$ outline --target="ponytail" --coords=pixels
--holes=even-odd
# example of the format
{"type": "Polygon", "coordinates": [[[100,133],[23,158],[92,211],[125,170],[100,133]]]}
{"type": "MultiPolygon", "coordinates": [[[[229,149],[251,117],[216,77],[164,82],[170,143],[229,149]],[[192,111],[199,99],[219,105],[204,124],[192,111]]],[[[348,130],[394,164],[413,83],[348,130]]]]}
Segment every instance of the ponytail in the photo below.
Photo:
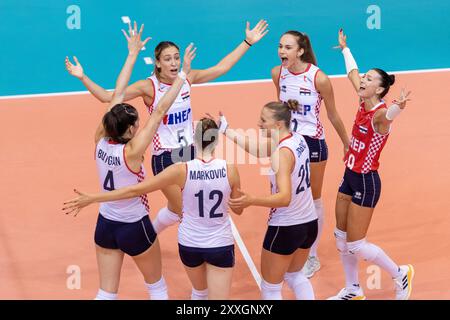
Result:
{"type": "Polygon", "coordinates": [[[135,124],[138,119],[138,113],[136,109],[132,106],[126,103],[115,104],[115,106],[103,116],[102,122],[107,136],[111,138],[115,142],[125,144],[130,140],[123,137],[123,136],[130,126],[135,124]]]}
{"type": "Polygon", "coordinates": [[[313,50],[309,36],[305,33],[293,30],[292,30],[285,32],[283,35],[289,34],[297,38],[297,43],[299,47],[300,48],[304,49],[304,53],[303,54],[300,58],[303,62],[310,63],[314,65],[317,65],[317,61],[313,50]]]}

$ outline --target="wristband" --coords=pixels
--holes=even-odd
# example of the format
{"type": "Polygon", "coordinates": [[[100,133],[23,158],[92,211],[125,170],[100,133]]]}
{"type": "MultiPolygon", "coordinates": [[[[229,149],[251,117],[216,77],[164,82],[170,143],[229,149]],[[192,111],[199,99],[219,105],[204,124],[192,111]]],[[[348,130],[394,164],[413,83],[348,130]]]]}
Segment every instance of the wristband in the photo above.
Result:
{"type": "Polygon", "coordinates": [[[253,45],[251,44],[250,44],[245,38],[244,41],[247,45],[251,47],[253,45]]]}
{"type": "Polygon", "coordinates": [[[352,55],[350,49],[347,47],[345,47],[342,51],[344,58],[346,69],[347,74],[349,74],[352,70],[357,69],[358,69],[358,67],[355,60],[352,55]]]}
{"type": "Polygon", "coordinates": [[[387,120],[392,121],[401,113],[402,109],[396,104],[391,104],[393,105],[390,105],[385,115],[387,120]]]}
{"type": "Polygon", "coordinates": [[[225,115],[224,117],[223,115],[219,117],[220,124],[219,127],[219,132],[223,134],[225,134],[225,132],[228,127],[228,123],[225,117],[225,115]]]}

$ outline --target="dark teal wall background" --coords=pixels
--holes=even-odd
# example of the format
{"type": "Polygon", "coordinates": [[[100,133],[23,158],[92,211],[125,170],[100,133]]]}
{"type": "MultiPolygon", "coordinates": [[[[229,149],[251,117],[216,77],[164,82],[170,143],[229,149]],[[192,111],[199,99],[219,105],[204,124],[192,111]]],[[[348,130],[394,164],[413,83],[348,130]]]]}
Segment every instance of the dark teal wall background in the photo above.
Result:
{"type": "Polygon", "coordinates": [[[374,66],[380,66],[388,70],[406,70],[450,67],[450,1],[388,0],[367,1],[363,0],[340,1],[324,0],[305,1],[231,0],[190,0],[178,1],[134,0],[124,1],[86,0],[76,1],[54,0],[35,1],[15,0],[0,0],[0,96],[10,95],[60,92],[86,90],[77,80],[66,73],[64,66],[65,55],[78,57],[90,77],[106,88],[112,88],[127,52],[126,43],[120,29],[125,26],[119,17],[126,15],[146,25],[145,34],[153,37],[136,65],[132,81],[146,77],[151,73],[152,67],[145,64],[142,57],[152,55],[155,45],[162,40],[172,40],[184,48],[191,40],[198,46],[198,54],[194,64],[194,68],[206,68],[216,63],[244,38],[245,21],[249,20],[253,26],[261,18],[268,19],[270,32],[261,42],[254,46],[242,60],[226,75],[216,80],[221,81],[260,79],[270,78],[270,68],[278,63],[277,50],[279,36],[288,29],[295,29],[306,32],[310,35],[321,68],[328,74],[341,74],[345,71],[340,53],[330,48],[336,44],[337,30],[342,26],[349,36],[349,44],[362,71],[374,66]],[[69,30],[66,26],[67,15],[66,10],[69,5],[78,5],[81,10],[81,30],[69,30]],[[381,30],[369,30],[365,23],[370,15],[366,12],[368,6],[374,4],[381,8],[381,30]]]}

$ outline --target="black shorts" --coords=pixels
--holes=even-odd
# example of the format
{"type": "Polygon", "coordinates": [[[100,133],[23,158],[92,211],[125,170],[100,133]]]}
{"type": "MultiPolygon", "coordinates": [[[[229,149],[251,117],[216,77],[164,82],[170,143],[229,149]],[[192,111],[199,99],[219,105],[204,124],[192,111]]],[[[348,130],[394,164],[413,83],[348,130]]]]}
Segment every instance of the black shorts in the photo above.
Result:
{"type": "Polygon", "coordinates": [[[118,249],[131,256],[135,256],[144,252],[152,246],[156,239],[157,235],[153,227],[148,215],[144,216],[141,220],[131,223],[120,222],[107,219],[100,214],[99,215],[96,227],[94,239],[96,244],[102,248],[113,249],[118,249]]]}
{"type": "Polygon", "coordinates": [[[309,249],[313,244],[317,237],[318,231],[318,220],[317,219],[307,223],[289,226],[268,226],[263,244],[263,248],[268,251],[282,255],[291,255],[298,249],[309,249]]]}
{"type": "Polygon", "coordinates": [[[189,247],[179,244],[179,253],[181,260],[185,266],[193,268],[199,266],[205,262],[214,266],[222,268],[230,268],[234,266],[235,262],[234,245],[227,246],[214,248],[201,248],[189,247]]]}
{"type": "Polygon", "coordinates": [[[346,168],[344,175],[339,188],[339,192],[347,195],[352,196],[352,202],[360,206],[364,207],[375,208],[376,205],[380,197],[381,191],[381,181],[379,175],[377,171],[371,171],[365,174],[353,172],[351,169],[346,168]]]}
{"type": "Polygon", "coordinates": [[[195,159],[195,149],[193,145],[191,145],[186,147],[175,149],[171,151],[166,151],[158,155],[152,155],[152,169],[153,175],[156,175],[171,165],[175,163],[182,162],[186,162],[195,159]]]}
{"type": "Polygon", "coordinates": [[[309,149],[310,155],[310,161],[311,163],[316,162],[326,161],[328,158],[328,148],[325,139],[318,139],[312,138],[308,136],[303,135],[307,143],[309,149]]]}

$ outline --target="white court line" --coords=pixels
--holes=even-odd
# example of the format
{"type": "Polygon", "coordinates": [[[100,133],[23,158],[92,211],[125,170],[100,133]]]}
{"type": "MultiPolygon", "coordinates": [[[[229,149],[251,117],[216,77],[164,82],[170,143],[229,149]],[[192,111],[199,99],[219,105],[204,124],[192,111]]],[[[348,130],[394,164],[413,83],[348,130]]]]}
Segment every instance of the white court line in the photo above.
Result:
{"type": "MultiPolygon", "coordinates": [[[[48,97],[57,96],[76,95],[89,94],[89,91],[74,91],[72,92],[49,93],[35,94],[13,95],[0,96],[0,100],[10,99],[29,98],[48,97]]],[[[261,83],[271,82],[273,79],[260,79],[258,80],[251,80],[233,81],[215,82],[200,84],[194,84],[193,87],[215,86],[228,85],[248,84],[261,83]]],[[[436,69],[424,69],[401,71],[387,71],[387,73],[398,74],[412,74],[423,73],[446,72],[450,72],[450,68],[438,68],[436,69]]],[[[345,74],[339,74],[335,75],[328,75],[329,78],[342,78],[348,76],[345,74]]],[[[107,89],[107,91],[113,91],[113,89],[107,89]]]]}
{"type": "Polygon", "coordinates": [[[243,256],[256,282],[258,286],[259,290],[261,290],[260,284],[261,282],[261,277],[243,241],[236,226],[233,221],[231,217],[229,215],[230,223],[231,221],[232,232],[234,237],[243,256]]]}

